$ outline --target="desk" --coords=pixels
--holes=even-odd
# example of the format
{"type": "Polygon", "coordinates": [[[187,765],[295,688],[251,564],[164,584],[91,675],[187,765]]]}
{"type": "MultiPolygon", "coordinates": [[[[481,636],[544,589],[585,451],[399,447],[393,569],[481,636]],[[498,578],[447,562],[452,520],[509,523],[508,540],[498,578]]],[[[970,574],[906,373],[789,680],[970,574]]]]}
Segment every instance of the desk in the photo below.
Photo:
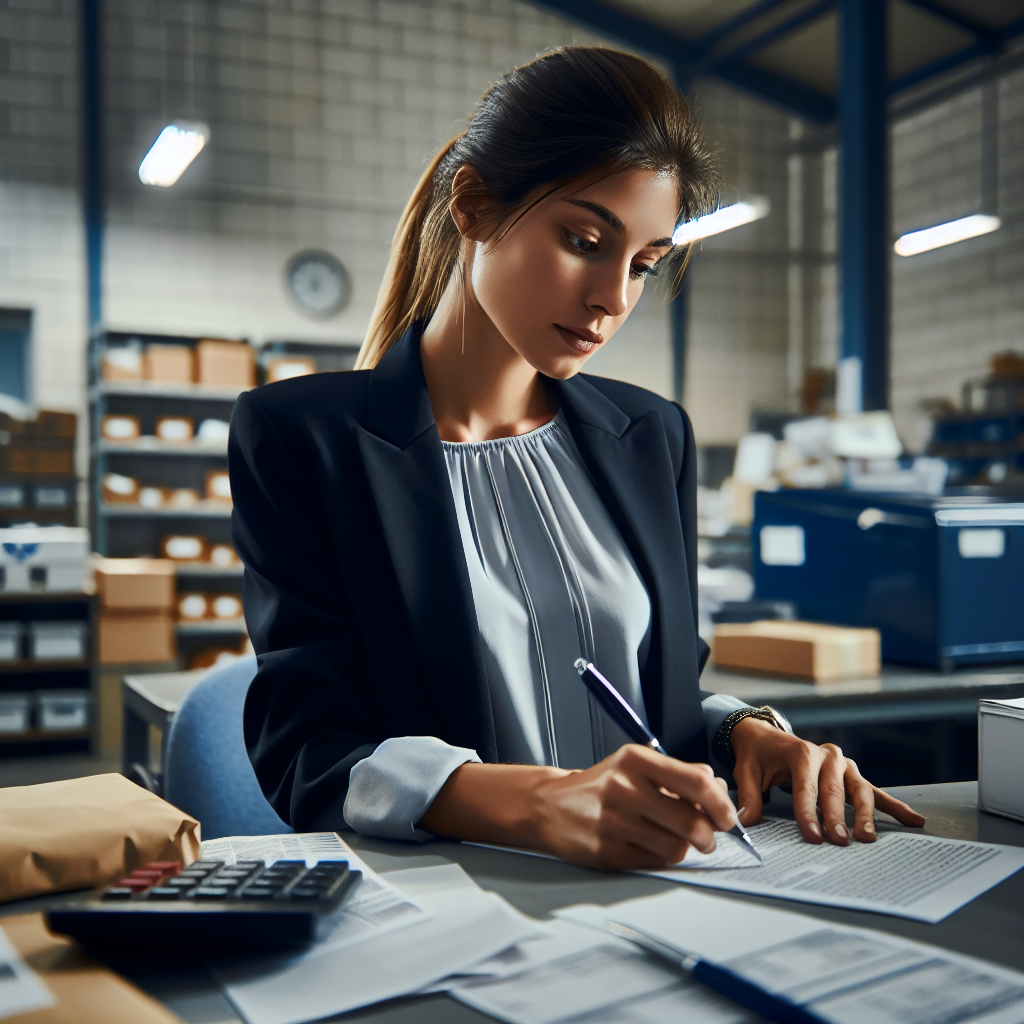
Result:
{"type": "MultiPolygon", "coordinates": [[[[600,873],[557,862],[440,841],[419,845],[373,840],[344,833],[345,838],[375,870],[384,871],[441,863],[440,857],[457,862],[483,887],[497,892],[523,912],[542,919],[561,906],[584,902],[607,904],[670,890],[676,883],[642,876],[600,873]]],[[[880,915],[700,889],[704,893],[789,909],[831,921],[874,928],[980,957],[1018,969],[1024,964],[1024,872],[1019,872],[940,923],[932,925],[880,915]]],[[[891,790],[928,816],[927,834],[1024,846],[1024,824],[977,812],[975,782],[891,790]]],[[[133,976],[133,980],[162,1001],[189,1024],[235,1024],[240,1018],[203,972],[158,970],[133,976]]],[[[338,1019],[382,1024],[467,1024],[491,1020],[443,995],[396,1000],[355,1012],[338,1019]]],[[[39,900],[0,907],[0,914],[22,912],[48,902],[39,900]]]]}
{"type": "MultiPolygon", "coordinates": [[[[137,763],[148,769],[150,765],[150,726],[157,728],[165,739],[171,722],[185,696],[207,670],[201,669],[196,671],[129,675],[122,679],[123,725],[122,770],[127,776],[132,764],[137,763]]],[[[167,744],[161,743],[162,753],[167,744]]]]}

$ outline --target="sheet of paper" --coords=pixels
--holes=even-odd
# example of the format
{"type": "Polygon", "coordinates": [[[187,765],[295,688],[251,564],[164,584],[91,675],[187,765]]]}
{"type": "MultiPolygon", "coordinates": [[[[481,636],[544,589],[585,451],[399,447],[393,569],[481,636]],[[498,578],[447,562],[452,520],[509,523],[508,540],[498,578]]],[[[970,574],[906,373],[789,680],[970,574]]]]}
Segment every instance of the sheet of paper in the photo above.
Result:
{"type": "Polygon", "coordinates": [[[242,860],[262,860],[268,863],[281,859],[304,860],[310,866],[321,860],[347,860],[351,870],[360,870],[362,878],[356,882],[339,907],[322,919],[318,928],[317,949],[340,949],[373,934],[378,935],[412,925],[429,915],[423,906],[373,871],[335,832],[221,838],[202,843],[203,858],[233,863],[242,860]]]}
{"type": "Polygon", "coordinates": [[[0,1019],[56,1005],[56,1001],[48,988],[39,976],[30,969],[0,926],[0,1019]]]}
{"type": "MultiPolygon", "coordinates": [[[[450,872],[448,867],[415,869],[407,898],[421,905],[427,914],[415,924],[384,934],[370,934],[343,949],[333,944],[317,945],[301,955],[215,969],[215,976],[230,1000],[248,1024],[300,1024],[417,991],[449,975],[458,973],[536,934],[538,926],[494,894],[461,883],[454,886],[429,885],[430,872],[450,872]]],[[[402,871],[388,873],[387,881],[403,892],[402,871]]]]}
{"type": "Polygon", "coordinates": [[[726,1001],[686,982],[677,969],[652,957],[629,942],[564,921],[555,921],[545,926],[545,936],[524,941],[505,954],[479,965],[477,971],[493,971],[493,976],[464,979],[449,992],[453,998],[510,1024],[552,1024],[571,1019],[574,1024],[637,1022],[663,1024],[667,1020],[685,1021],[689,1024],[727,1024],[748,1019],[748,1015],[726,1001]]]}
{"type": "Polygon", "coordinates": [[[805,843],[793,821],[769,820],[748,830],[765,863],[762,870],[714,869],[690,872],[676,867],[642,873],[691,884],[888,914],[935,923],[1024,867],[1024,848],[961,841],[895,831],[881,832],[873,845],[853,842],[846,848],[825,844],[817,846],[805,843]]]}
{"type": "Polygon", "coordinates": [[[557,911],[559,917],[602,929],[608,920],[623,923],[684,954],[695,955],[732,970],[746,980],[801,1005],[833,1024],[1000,1024],[1013,1024],[1024,1019],[1024,974],[924,944],[869,930],[830,924],[792,912],[721,899],[688,890],[679,890],[605,907],[579,906],[557,911]]]}

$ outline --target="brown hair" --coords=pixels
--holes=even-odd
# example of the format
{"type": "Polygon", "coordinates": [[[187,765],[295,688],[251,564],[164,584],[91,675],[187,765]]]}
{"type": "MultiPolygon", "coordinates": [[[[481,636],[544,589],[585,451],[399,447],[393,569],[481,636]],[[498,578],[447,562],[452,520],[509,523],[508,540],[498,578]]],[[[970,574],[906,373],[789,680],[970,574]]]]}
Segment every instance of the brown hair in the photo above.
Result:
{"type": "MultiPolygon", "coordinates": [[[[371,369],[415,320],[432,314],[460,256],[462,238],[450,214],[455,175],[464,164],[476,169],[477,177],[458,191],[460,196],[475,192],[493,204],[495,222],[519,215],[560,188],[589,173],[598,177],[638,168],[673,173],[679,185],[678,224],[712,208],[718,178],[700,121],[692,114],[684,97],[660,71],[637,56],[605,48],[565,47],[544,54],[529,63],[509,71],[484,94],[462,133],[440,151],[424,172],[397,226],[389,262],[356,366],[371,369]]],[[[677,287],[693,245],[665,257],[675,263],[677,287]]]]}

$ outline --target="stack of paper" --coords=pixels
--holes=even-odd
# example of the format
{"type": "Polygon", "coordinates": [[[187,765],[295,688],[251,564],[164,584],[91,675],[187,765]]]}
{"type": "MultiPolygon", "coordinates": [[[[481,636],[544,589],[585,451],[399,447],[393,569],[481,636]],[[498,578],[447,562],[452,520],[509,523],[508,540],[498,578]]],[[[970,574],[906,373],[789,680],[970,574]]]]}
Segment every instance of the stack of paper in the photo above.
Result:
{"type": "Polygon", "coordinates": [[[610,921],[625,925],[685,956],[695,956],[728,969],[748,982],[781,997],[811,1013],[812,1018],[836,1024],[902,1024],[909,1021],[1002,1024],[1024,1020],[1024,974],[892,935],[822,922],[796,913],[710,897],[682,889],[652,897],[628,901],[608,907],[576,906],[558,912],[560,917],[603,930],[610,921]]]}
{"type": "Polygon", "coordinates": [[[326,919],[322,935],[310,949],[298,955],[269,957],[214,967],[214,975],[232,1003],[249,1024],[300,1024],[420,990],[447,976],[460,973],[538,933],[536,925],[495,894],[481,891],[457,865],[393,872],[387,880],[378,875],[333,833],[308,837],[265,837],[266,843],[219,840],[223,847],[204,846],[202,854],[223,859],[275,859],[284,844],[288,858],[343,858],[364,875],[341,907],[326,919]],[[294,845],[304,840],[314,847],[294,845]]]}

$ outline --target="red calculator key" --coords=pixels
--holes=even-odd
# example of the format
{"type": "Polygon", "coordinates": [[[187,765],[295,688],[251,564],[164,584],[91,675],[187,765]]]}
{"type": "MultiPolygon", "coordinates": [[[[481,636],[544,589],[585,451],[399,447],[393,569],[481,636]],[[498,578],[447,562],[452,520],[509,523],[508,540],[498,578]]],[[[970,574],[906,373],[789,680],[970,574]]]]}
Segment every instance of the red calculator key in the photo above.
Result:
{"type": "Polygon", "coordinates": [[[147,879],[132,877],[117,880],[116,887],[129,889],[135,891],[141,891],[142,889],[149,888],[151,884],[151,880],[147,879]]]}
{"type": "Polygon", "coordinates": [[[182,865],[180,861],[154,861],[145,865],[145,870],[154,870],[159,871],[165,875],[177,875],[182,869],[182,865]]]}

